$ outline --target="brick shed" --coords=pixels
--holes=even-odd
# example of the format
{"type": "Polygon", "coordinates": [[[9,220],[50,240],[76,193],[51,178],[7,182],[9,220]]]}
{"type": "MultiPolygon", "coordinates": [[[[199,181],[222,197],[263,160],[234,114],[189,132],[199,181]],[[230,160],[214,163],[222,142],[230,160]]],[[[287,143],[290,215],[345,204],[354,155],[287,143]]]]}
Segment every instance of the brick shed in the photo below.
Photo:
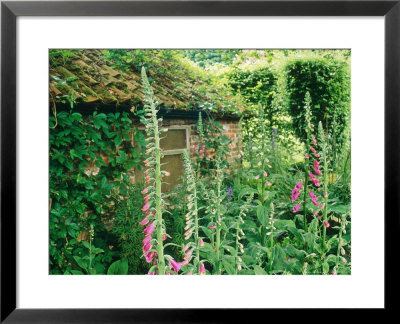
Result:
{"type": "MultiPolygon", "coordinates": [[[[225,97],[221,99],[221,93],[211,87],[205,93],[206,83],[204,79],[196,77],[182,68],[178,76],[169,65],[169,61],[159,63],[162,67],[148,68],[147,73],[152,82],[152,86],[160,108],[158,113],[163,119],[163,126],[168,128],[167,136],[161,143],[164,153],[164,168],[172,173],[168,184],[164,186],[164,190],[172,189],[179,181],[179,177],[183,174],[182,161],[182,153],[185,148],[191,153],[198,142],[198,135],[195,125],[198,121],[199,112],[203,115],[203,122],[207,123],[210,117],[222,126],[222,135],[226,135],[232,141],[229,145],[230,151],[229,162],[234,162],[238,156],[241,148],[241,135],[239,121],[240,103],[225,97]],[[204,102],[213,104],[217,109],[202,109],[204,102]],[[225,102],[232,102],[229,106],[236,105],[235,109],[225,109],[225,102]],[[202,85],[202,92],[198,89],[202,85]]],[[[74,111],[90,114],[96,111],[100,112],[135,111],[142,109],[143,94],[139,69],[134,68],[126,70],[115,67],[112,61],[104,60],[102,54],[102,50],[69,50],[68,58],[53,59],[50,63],[49,80],[49,98],[50,114],[54,114],[61,110],[69,110],[72,103],[74,111]]],[[[132,170],[132,179],[141,179],[141,174],[132,170]]],[[[133,117],[134,121],[134,128],[142,126],[137,118],[133,117]]],[[[154,55],[152,50],[148,55],[154,55]]]]}
{"type": "MultiPolygon", "coordinates": [[[[165,189],[170,189],[179,182],[179,177],[183,175],[183,165],[182,153],[185,149],[189,152],[193,152],[199,144],[199,138],[196,125],[198,121],[199,111],[171,110],[167,112],[161,108],[160,115],[163,119],[163,127],[168,128],[165,139],[161,141],[161,147],[163,148],[164,158],[162,162],[167,164],[163,167],[172,174],[169,180],[169,185],[165,185],[165,189]]],[[[229,148],[230,154],[227,159],[229,163],[234,163],[236,158],[238,158],[241,147],[241,136],[239,118],[226,116],[223,118],[214,118],[222,127],[221,136],[227,136],[230,140],[229,148]]],[[[208,116],[203,112],[203,122],[207,123],[208,116]]]]}

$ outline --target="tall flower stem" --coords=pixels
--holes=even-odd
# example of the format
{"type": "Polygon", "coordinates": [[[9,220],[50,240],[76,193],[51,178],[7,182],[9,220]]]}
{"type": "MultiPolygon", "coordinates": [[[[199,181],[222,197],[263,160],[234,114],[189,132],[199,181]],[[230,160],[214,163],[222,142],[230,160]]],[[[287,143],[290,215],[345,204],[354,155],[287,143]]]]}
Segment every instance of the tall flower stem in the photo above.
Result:
{"type": "Polygon", "coordinates": [[[222,199],[221,194],[222,178],[223,176],[221,166],[221,161],[220,157],[218,157],[216,163],[217,168],[216,173],[217,171],[216,177],[217,175],[217,208],[216,213],[217,217],[216,226],[216,242],[217,264],[217,273],[221,275],[221,250],[220,252],[221,246],[221,221],[222,223],[221,207],[222,199]]]}
{"type": "Polygon", "coordinates": [[[341,225],[339,230],[338,239],[338,245],[336,259],[336,263],[334,269],[335,273],[336,272],[338,267],[340,254],[343,247],[342,246],[342,235],[346,225],[346,214],[343,214],[341,218],[341,225]]]}
{"type": "MultiPolygon", "coordinates": [[[[328,175],[327,168],[327,163],[326,152],[323,152],[324,170],[324,203],[323,218],[324,222],[328,222],[328,216],[327,218],[328,208],[328,194],[327,196],[328,188],[328,179],[327,173],[328,175]]],[[[326,226],[323,226],[323,237],[322,242],[323,240],[323,247],[325,251],[326,245],[325,241],[326,239],[326,226]]]]}
{"type": "Polygon", "coordinates": [[[92,258],[93,260],[92,251],[92,242],[94,238],[94,229],[93,224],[90,224],[89,237],[89,268],[88,266],[89,272],[92,268],[92,258]]]}
{"type": "Polygon", "coordinates": [[[241,238],[242,238],[241,235],[244,236],[244,233],[240,226],[244,224],[243,217],[246,216],[246,213],[251,205],[252,200],[253,202],[254,193],[250,193],[250,194],[246,200],[246,202],[241,204],[239,214],[236,219],[235,234],[235,250],[236,254],[235,261],[235,270],[234,274],[238,274],[236,273],[241,270],[241,266],[242,260],[239,256],[239,250],[242,254],[244,253],[243,246],[240,242],[241,238]]]}
{"type": "MultiPolygon", "coordinates": [[[[151,226],[156,226],[156,238],[157,244],[156,248],[158,260],[157,264],[158,274],[163,276],[165,273],[165,265],[163,239],[164,231],[163,227],[164,227],[162,215],[163,202],[161,188],[162,181],[161,160],[162,154],[160,146],[160,134],[159,123],[160,121],[157,117],[156,102],[153,91],[149,82],[144,68],[142,68],[142,77],[145,105],[145,111],[147,119],[145,121],[149,144],[148,153],[150,157],[146,163],[148,167],[154,167],[154,169],[150,169],[152,176],[154,172],[154,178],[153,180],[149,174],[146,183],[149,184],[154,181],[154,186],[149,186],[147,190],[153,191],[155,187],[154,197],[155,199],[154,222],[151,226]]],[[[149,208],[149,204],[146,204],[143,210],[149,213],[149,217],[153,217],[150,213],[149,208]]]]}
{"type": "MultiPolygon", "coordinates": [[[[188,209],[189,210],[188,215],[187,222],[189,227],[191,224],[192,218],[194,218],[194,234],[195,238],[196,266],[199,271],[200,263],[200,256],[199,252],[200,248],[199,227],[198,218],[198,196],[195,175],[192,166],[190,158],[187,151],[183,151],[183,155],[185,167],[185,171],[188,185],[189,196],[188,209]]],[[[187,233],[191,233],[192,229],[189,228],[187,233]]],[[[187,235],[190,236],[191,234],[187,235]]]]}
{"type": "MultiPolygon", "coordinates": [[[[261,104],[259,104],[259,117],[261,129],[261,137],[262,135],[261,142],[262,140],[261,147],[261,151],[260,153],[262,157],[262,166],[261,164],[262,169],[262,173],[264,173],[265,167],[265,135],[265,123],[264,112],[263,108],[261,104]]],[[[265,180],[266,179],[262,178],[261,189],[261,198],[260,200],[263,207],[262,210],[263,216],[262,214],[262,219],[266,218],[265,217],[264,201],[265,191],[265,180]]],[[[266,243],[265,224],[262,224],[261,229],[262,244],[264,247],[266,243]]]]}
{"type": "Polygon", "coordinates": [[[267,232],[268,237],[269,235],[270,241],[270,270],[272,273],[273,268],[274,252],[274,243],[273,234],[275,229],[274,224],[275,221],[274,216],[275,211],[274,210],[274,205],[275,204],[271,203],[270,208],[271,212],[268,224],[268,226],[266,227],[269,232],[267,232]]]}
{"type": "Polygon", "coordinates": [[[235,229],[236,233],[235,238],[235,249],[236,253],[235,264],[235,270],[234,274],[236,275],[238,270],[239,263],[238,260],[239,244],[240,226],[239,222],[237,220],[236,224],[236,228],[235,229]]]}
{"type": "Polygon", "coordinates": [[[319,122],[318,129],[320,143],[321,145],[323,158],[324,182],[324,199],[323,220],[324,224],[323,228],[322,243],[323,251],[325,251],[326,247],[326,230],[327,226],[324,225],[329,223],[328,222],[328,216],[327,218],[328,210],[328,170],[327,153],[328,149],[327,145],[327,140],[325,136],[321,122],[319,122]]]}
{"type": "MultiPolygon", "coordinates": [[[[305,113],[306,120],[306,124],[305,128],[306,132],[306,155],[308,156],[310,152],[310,134],[312,130],[311,119],[311,97],[308,91],[305,96],[305,107],[306,115],[305,113]]],[[[309,160],[306,156],[305,160],[306,164],[305,165],[305,172],[304,187],[305,185],[304,196],[303,206],[304,216],[303,220],[304,222],[304,231],[307,231],[307,190],[308,186],[309,168],[309,160]]]]}
{"type": "MultiPolygon", "coordinates": [[[[304,192],[303,209],[304,215],[303,219],[304,225],[304,231],[307,231],[307,193],[308,183],[309,165],[309,161],[306,157],[305,161],[306,161],[305,175],[304,182],[305,189],[304,192]]],[[[308,152],[309,142],[309,132],[307,132],[307,139],[306,144],[307,150],[308,152]]]]}
{"type": "Polygon", "coordinates": [[[152,105],[152,117],[154,125],[155,148],[156,168],[155,176],[156,198],[156,217],[158,226],[157,227],[157,242],[158,264],[158,268],[160,276],[165,274],[165,262],[164,258],[162,222],[163,222],[162,215],[161,185],[161,154],[159,133],[157,116],[155,109],[155,105],[152,105]]]}

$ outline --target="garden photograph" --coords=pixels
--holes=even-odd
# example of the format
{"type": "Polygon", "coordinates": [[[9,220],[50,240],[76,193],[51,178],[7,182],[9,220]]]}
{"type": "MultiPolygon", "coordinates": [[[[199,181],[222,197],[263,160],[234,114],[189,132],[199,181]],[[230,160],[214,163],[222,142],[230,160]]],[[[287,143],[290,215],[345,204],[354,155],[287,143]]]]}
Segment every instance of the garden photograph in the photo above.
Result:
{"type": "Polygon", "coordinates": [[[351,51],[347,49],[49,49],[49,275],[351,275],[351,51]]]}

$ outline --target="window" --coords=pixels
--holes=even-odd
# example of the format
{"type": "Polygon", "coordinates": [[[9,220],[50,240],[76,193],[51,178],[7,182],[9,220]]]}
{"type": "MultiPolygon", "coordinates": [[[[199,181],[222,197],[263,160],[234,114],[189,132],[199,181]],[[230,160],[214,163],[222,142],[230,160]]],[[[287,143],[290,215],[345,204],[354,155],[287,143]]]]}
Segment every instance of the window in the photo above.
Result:
{"type": "Polygon", "coordinates": [[[168,133],[163,133],[164,137],[160,142],[160,145],[163,150],[164,156],[160,163],[166,163],[160,167],[161,169],[170,172],[170,176],[164,179],[167,183],[162,184],[162,191],[167,193],[168,191],[172,190],[174,186],[180,183],[180,177],[184,176],[183,158],[182,154],[185,149],[189,149],[189,127],[182,126],[176,127],[172,126],[168,128],[168,133]]]}
{"type": "MultiPolygon", "coordinates": [[[[160,145],[163,152],[164,156],[161,160],[161,169],[170,172],[170,176],[163,179],[166,183],[162,183],[162,192],[167,193],[173,189],[176,185],[180,183],[180,177],[184,176],[183,158],[182,154],[185,149],[189,150],[189,130],[190,126],[168,126],[168,132],[162,133],[161,138],[160,145]]],[[[143,181],[143,173],[136,171],[137,181],[143,181]]]]}

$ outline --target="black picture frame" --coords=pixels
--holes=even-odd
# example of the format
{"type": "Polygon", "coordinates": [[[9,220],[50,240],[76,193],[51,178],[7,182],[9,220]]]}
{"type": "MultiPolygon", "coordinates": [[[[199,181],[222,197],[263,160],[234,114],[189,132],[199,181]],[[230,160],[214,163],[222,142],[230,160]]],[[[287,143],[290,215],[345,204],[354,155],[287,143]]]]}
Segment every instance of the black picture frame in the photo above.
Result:
{"type": "MultiPolygon", "coordinates": [[[[396,305],[394,294],[399,280],[393,264],[398,257],[395,240],[399,236],[400,186],[399,160],[400,152],[399,132],[400,123],[400,0],[386,1],[284,1],[259,0],[253,1],[95,1],[1,1],[1,243],[1,322],[10,323],[84,323],[172,322],[176,323],[207,322],[225,322],[239,318],[249,310],[211,310],[133,309],[16,309],[16,190],[16,125],[16,19],[20,16],[385,16],[385,154],[385,204],[385,310],[393,310],[396,305]]],[[[251,318],[255,318],[266,310],[252,310],[251,318]]]]}

